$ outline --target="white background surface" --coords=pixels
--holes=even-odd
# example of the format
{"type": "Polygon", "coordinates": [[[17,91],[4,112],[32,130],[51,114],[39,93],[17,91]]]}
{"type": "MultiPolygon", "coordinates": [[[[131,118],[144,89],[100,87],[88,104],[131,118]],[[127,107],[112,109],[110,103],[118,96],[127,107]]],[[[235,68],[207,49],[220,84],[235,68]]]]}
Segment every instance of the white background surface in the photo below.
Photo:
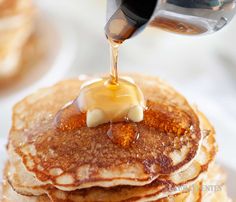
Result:
{"type": "MultiPolygon", "coordinates": [[[[219,147],[218,161],[230,168],[236,169],[236,60],[236,19],[222,31],[213,35],[200,37],[186,37],[169,34],[153,29],[148,29],[143,33],[133,39],[128,41],[121,49],[120,60],[120,69],[124,72],[138,72],[150,75],[156,75],[169,82],[179,91],[189,99],[190,103],[197,104],[199,108],[207,115],[216,128],[219,147]]],[[[48,84],[64,77],[74,77],[80,74],[107,72],[109,64],[108,45],[105,39],[103,29],[105,21],[105,1],[89,0],[90,1],[74,0],[41,0],[37,2],[44,11],[57,26],[61,34],[63,43],[69,43],[71,48],[63,49],[63,53],[71,57],[62,59],[58,58],[59,63],[55,62],[55,67],[57,73],[54,76],[50,75],[39,84],[26,91],[32,91],[37,88],[48,84]],[[66,74],[61,65],[61,63],[67,69],[66,74]]],[[[1,137],[6,136],[10,125],[10,111],[11,105],[2,103],[0,97],[0,133],[1,137]]],[[[17,98],[13,96],[11,103],[15,102],[26,93],[24,90],[17,98]]],[[[2,155],[2,147],[0,151],[2,155]]]]}

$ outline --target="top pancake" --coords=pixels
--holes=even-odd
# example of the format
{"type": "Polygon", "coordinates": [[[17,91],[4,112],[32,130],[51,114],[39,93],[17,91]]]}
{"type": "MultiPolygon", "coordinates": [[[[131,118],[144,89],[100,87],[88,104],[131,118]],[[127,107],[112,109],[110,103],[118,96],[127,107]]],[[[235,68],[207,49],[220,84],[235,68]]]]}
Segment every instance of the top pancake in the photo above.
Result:
{"type": "Polygon", "coordinates": [[[154,201],[166,197],[170,198],[175,197],[176,194],[185,195],[183,187],[191,187],[196,184],[203,179],[208,172],[212,174],[211,169],[208,171],[208,169],[213,163],[217,149],[214,130],[203,114],[197,111],[198,116],[200,121],[201,129],[203,136],[200,149],[196,157],[188,168],[180,172],[169,175],[161,175],[151,183],[144,186],[118,186],[109,188],[95,187],[86,189],[82,189],[70,192],[56,189],[50,185],[41,184],[30,174],[32,173],[26,171],[23,164],[9,147],[9,165],[6,166],[5,177],[17,193],[25,195],[35,196],[48,194],[48,196],[52,201],[61,202],[78,202],[76,201],[84,202],[99,201],[104,202],[139,201],[154,201]]]}
{"type": "MultiPolygon", "coordinates": [[[[38,180],[44,183],[50,183],[62,190],[74,190],[87,187],[98,186],[107,187],[119,185],[135,185],[140,186],[149,183],[162,174],[170,174],[183,169],[191,163],[198,151],[201,138],[198,119],[194,111],[183,97],[165,83],[156,78],[135,75],[137,76],[132,76],[143,92],[147,102],[147,109],[144,113],[144,121],[136,124],[140,133],[138,139],[127,148],[125,148],[113,143],[107,135],[107,131],[111,125],[106,124],[93,128],[82,127],[81,129],[61,132],[55,129],[54,122],[55,114],[67,103],[77,97],[81,85],[85,80],[80,79],[63,81],[52,87],[41,90],[27,97],[15,106],[13,113],[13,125],[10,133],[9,144],[14,148],[16,152],[22,159],[28,171],[32,172],[36,176],[38,180]]],[[[115,123],[113,126],[113,131],[120,136],[125,136],[124,132],[124,128],[131,127],[133,123],[115,123]]]]}

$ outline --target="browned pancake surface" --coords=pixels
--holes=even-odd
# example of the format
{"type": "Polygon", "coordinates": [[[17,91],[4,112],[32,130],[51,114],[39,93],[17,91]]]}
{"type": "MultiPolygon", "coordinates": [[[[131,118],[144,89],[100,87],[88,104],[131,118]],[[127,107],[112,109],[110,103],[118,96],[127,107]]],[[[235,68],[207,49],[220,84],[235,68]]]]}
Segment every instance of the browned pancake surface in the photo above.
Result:
{"type": "MultiPolygon", "coordinates": [[[[78,188],[81,184],[92,182],[119,180],[144,181],[153,180],[160,174],[169,174],[179,169],[191,161],[195,156],[198,150],[201,137],[198,118],[185,99],[170,87],[158,79],[152,77],[137,76],[132,76],[142,90],[147,100],[147,109],[144,114],[144,121],[137,123],[140,137],[127,148],[125,148],[113,143],[107,135],[107,131],[111,125],[105,124],[95,128],[87,128],[85,124],[80,130],[62,131],[56,130],[54,126],[54,118],[56,113],[67,103],[77,97],[82,81],[78,79],[65,81],[61,82],[50,88],[43,89],[34,94],[29,96],[15,106],[13,118],[13,126],[10,135],[10,141],[16,151],[22,158],[28,170],[35,174],[40,181],[48,181],[58,186],[78,188]],[[175,151],[181,152],[183,147],[187,148],[186,153],[181,161],[177,163],[172,162],[171,154],[175,151]],[[57,178],[65,176],[68,183],[64,184],[59,182],[57,178]]],[[[126,127],[132,127],[132,123],[117,123],[113,125],[113,131],[121,136],[127,136],[124,133],[126,127]]],[[[121,181],[116,184],[130,184],[126,181],[121,181]]]]}

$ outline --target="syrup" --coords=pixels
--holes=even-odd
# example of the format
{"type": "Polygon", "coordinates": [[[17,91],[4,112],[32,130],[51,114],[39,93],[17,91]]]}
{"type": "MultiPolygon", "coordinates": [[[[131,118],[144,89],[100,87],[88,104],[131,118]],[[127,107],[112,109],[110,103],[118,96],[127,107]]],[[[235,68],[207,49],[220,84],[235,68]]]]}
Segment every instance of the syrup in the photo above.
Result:
{"type": "MultiPolygon", "coordinates": [[[[110,75],[109,77],[95,79],[83,84],[80,89],[79,96],[72,102],[68,104],[58,112],[55,119],[55,123],[57,130],[64,132],[74,130],[78,130],[83,127],[95,127],[106,123],[110,124],[107,134],[108,136],[114,143],[123,147],[127,147],[139,137],[139,133],[136,124],[133,122],[140,122],[143,118],[143,111],[145,107],[145,101],[142,92],[136,84],[129,78],[119,78],[118,73],[118,56],[119,46],[124,41],[118,40],[114,40],[107,36],[110,46],[110,54],[111,58],[110,75]],[[142,113],[141,119],[138,119],[132,115],[133,110],[136,115],[142,113]],[[123,135],[117,131],[118,127],[123,129],[123,135]]],[[[118,20],[114,25],[119,21],[118,20]]]]}
{"type": "Polygon", "coordinates": [[[150,22],[150,26],[157,27],[158,27],[166,31],[175,32],[173,33],[188,35],[195,35],[202,34],[208,31],[207,30],[207,29],[198,25],[193,24],[186,22],[181,22],[176,19],[171,19],[164,17],[156,17],[150,22]]]}
{"type": "MultiPolygon", "coordinates": [[[[75,131],[79,130],[84,127],[87,127],[86,118],[88,116],[88,112],[95,109],[99,106],[106,116],[104,123],[108,123],[107,134],[113,143],[119,145],[120,147],[127,148],[135,141],[139,138],[139,131],[137,126],[135,122],[130,121],[127,115],[129,109],[133,106],[142,105],[143,109],[145,105],[143,96],[140,90],[133,82],[120,78],[117,84],[110,81],[113,77],[109,78],[104,78],[98,79],[89,83],[84,84],[81,89],[80,93],[77,99],[67,105],[56,114],[55,122],[56,130],[60,132],[68,132],[75,131]]],[[[98,124],[98,128],[99,126],[103,127],[104,124],[98,124]]]]}
{"type": "Polygon", "coordinates": [[[81,112],[75,100],[75,101],[72,102],[68,104],[58,112],[55,118],[55,123],[56,129],[60,131],[60,132],[64,132],[77,130],[83,127],[86,127],[86,114],[81,112]]]}
{"type": "Polygon", "coordinates": [[[118,62],[119,44],[108,38],[110,46],[110,66],[111,64],[110,69],[110,83],[116,85],[118,84],[118,68],[117,66],[118,62]]]}
{"type": "MultiPolygon", "coordinates": [[[[129,114],[130,110],[136,107],[141,107],[142,112],[145,107],[145,103],[144,98],[142,92],[138,87],[132,80],[125,78],[119,78],[117,70],[118,52],[119,43],[118,44],[110,40],[111,52],[111,59],[110,76],[108,77],[95,79],[83,84],[81,87],[79,95],[74,101],[68,104],[62,109],[57,113],[55,120],[57,129],[62,131],[75,130],[85,126],[94,127],[104,123],[110,123],[110,128],[107,135],[111,138],[118,139],[112,133],[113,123],[120,122],[131,122],[129,114]],[[95,122],[88,121],[89,118],[93,112],[99,113],[99,117],[95,116],[95,122]],[[99,123],[96,122],[99,118],[102,119],[99,123]]],[[[137,135],[132,135],[133,137],[137,137],[137,135]]],[[[125,144],[127,146],[127,140],[125,144]]]]}
{"type": "MultiPolygon", "coordinates": [[[[168,104],[164,102],[158,103],[150,101],[147,101],[146,105],[148,109],[144,111],[144,120],[139,123],[132,122],[127,120],[122,120],[118,122],[105,124],[98,126],[98,128],[90,128],[90,130],[99,130],[106,131],[107,136],[110,138],[113,143],[123,148],[129,148],[131,144],[138,140],[141,135],[144,128],[148,128],[153,131],[157,134],[162,133],[166,134],[167,139],[169,135],[175,135],[182,136],[188,134],[193,134],[197,133],[196,129],[198,124],[197,119],[192,111],[183,111],[183,109],[168,104]]],[[[64,107],[57,115],[55,121],[56,130],[60,133],[67,133],[79,130],[86,127],[86,113],[84,113],[79,110],[77,102],[73,100],[73,102],[64,107]]]]}
{"type": "MultiPolygon", "coordinates": [[[[94,125],[103,130],[107,131],[107,135],[113,143],[125,148],[127,148],[141,136],[141,130],[144,126],[161,133],[180,135],[193,132],[191,130],[192,124],[189,116],[177,109],[169,110],[170,106],[147,101],[146,105],[142,92],[133,82],[124,78],[119,78],[118,71],[118,54],[119,46],[127,39],[133,36],[145,26],[142,26],[149,22],[150,17],[157,1],[149,1],[144,4],[149,7],[145,8],[139,5],[140,1],[124,1],[120,7],[106,24],[105,29],[106,36],[109,42],[111,51],[110,56],[111,56],[110,77],[96,79],[84,84],[81,88],[77,98],[58,112],[55,119],[55,123],[56,129],[60,132],[76,131],[88,126],[88,118],[92,112],[97,115],[96,119],[103,119],[94,125]],[[131,108],[137,106],[141,107],[144,114],[144,120],[140,123],[133,122],[128,115],[131,108]],[[145,105],[148,110],[144,110],[145,105]],[[134,4],[129,6],[129,3],[134,4]]],[[[201,27],[197,28],[189,24],[181,24],[177,21],[162,18],[158,18],[149,23],[153,26],[165,28],[177,32],[192,34],[204,32],[201,27]]],[[[89,129],[93,130],[93,126],[89,129]]]]}
{"type": "Polygon", "coordinates": [[[97,109],[101,110],[105,115],[106,120],[104,120],[104,123],[122,121],[129,118],[127,116],[130,108],[134,106],[139,106],[144,107],[145,105],[143,96],[141,90],[133,82],[120,78],[119,81],[114,80],[117,78],[112,76],[109,78],[104,78],[98,79],[82,86],[80,93],[76,101],[79,107],[80,111],[85,113],[97,109]]]}

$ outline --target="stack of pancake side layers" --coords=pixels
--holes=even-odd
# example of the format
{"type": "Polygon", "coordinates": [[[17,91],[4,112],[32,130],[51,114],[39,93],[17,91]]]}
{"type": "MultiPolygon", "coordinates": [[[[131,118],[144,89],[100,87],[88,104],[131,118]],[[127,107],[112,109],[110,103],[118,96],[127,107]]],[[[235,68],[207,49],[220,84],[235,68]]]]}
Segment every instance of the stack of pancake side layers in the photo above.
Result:
{"type": "MultiPolygon", "coordinates": [[[[144,113],[144,120],[136,124],[139,130],[139,138],[128,147],[124,148],[112,142],[107,134],[110,124],[104,124],[93,128],[83,127],[78,130],[70,130],[60,131],[56,130],[54,116],[64,105],[77,97],[81,85],[85,80],[78,79],[63,81],[49,88],[42,89],[19,102],[13,109],[13,124],[9,136],[8,149],[8,161],[5,167],[2,198],[2,202],[45,202],[49,201],[56,202],[124,202],[143,201],[147,202],[156,201],[187,201],[191,202],[198,201],[230,201],[226,193],[224,172],[214,163],[217,147],[215,139],[215,131],[205,116],[196,109],[191,107],[183,96],[178,93],[167,84],[157,78],[137,75],[130,75],[143,92],[147,102],[147,108],[144,113]]],[[[131,122],[113,123],[114,133],[123,135],[124,127],[133,126],[131,122]]]]}

